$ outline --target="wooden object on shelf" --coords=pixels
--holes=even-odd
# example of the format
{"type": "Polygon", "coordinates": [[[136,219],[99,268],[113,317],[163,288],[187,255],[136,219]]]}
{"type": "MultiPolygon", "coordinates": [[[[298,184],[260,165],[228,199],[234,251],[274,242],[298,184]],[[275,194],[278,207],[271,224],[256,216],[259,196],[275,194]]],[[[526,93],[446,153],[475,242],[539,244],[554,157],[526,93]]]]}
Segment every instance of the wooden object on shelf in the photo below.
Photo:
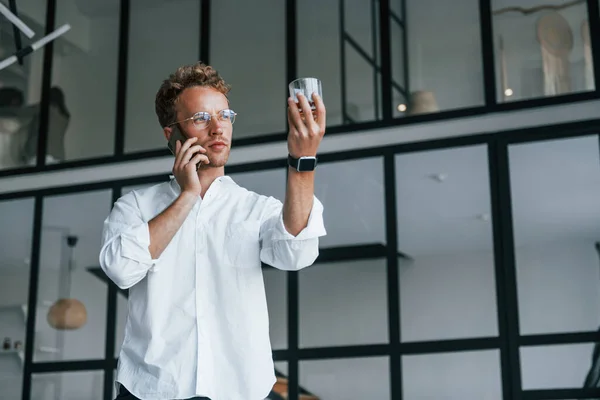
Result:
{"type": "Polygon", "coordinates": [[[70,299],[60,299],[48,310],[47,319],[49,325],[58,330],[71,330],[78,329],[84,325],[87,321],[87,312],[85,307],[81,301],[72,298],[70,299]]]}
{"type": "MultiPolygon", "coordinates": [[[[272,390],[284,399],[288,400],[288,379],[284,377],[278,376],[275,384],[272,390]]],[[[299,393],[299,400],[320,400],[319,397],[309,394],[303,393],[299,393]]]]}
{"type": "Polygon", "coordinates": [[[411,93],[409,101],[408,111],[408,115],[415,115],[435,112],[439,111],[439,109],[435,95],[432,91],[419,90],[411,93]]]}

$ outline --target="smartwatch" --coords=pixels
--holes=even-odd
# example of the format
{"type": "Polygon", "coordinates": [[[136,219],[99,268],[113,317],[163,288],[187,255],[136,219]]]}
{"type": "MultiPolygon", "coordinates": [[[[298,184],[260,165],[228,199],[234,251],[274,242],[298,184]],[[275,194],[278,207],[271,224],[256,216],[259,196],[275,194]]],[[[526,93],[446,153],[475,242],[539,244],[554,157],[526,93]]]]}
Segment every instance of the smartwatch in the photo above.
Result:
{"type": "Polygon", "coordinates": [[[317,157],[310,156],[306,156],[298,158],[295,158],[288,154],[288,165],[290,166],[299,172],[305,172],[314,171],[317,165],[317,157]]]}

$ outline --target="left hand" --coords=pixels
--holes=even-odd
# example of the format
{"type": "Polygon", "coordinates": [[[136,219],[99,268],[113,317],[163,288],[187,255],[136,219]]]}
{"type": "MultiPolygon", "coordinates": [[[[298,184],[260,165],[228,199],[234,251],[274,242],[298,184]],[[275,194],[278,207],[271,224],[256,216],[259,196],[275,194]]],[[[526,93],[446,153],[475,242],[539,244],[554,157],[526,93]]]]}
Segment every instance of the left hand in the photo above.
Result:
{"type": "Polygon", "coordinates": [[[288,121],[289,125],[288,140],[288,150],[291,155],[296,158],[304,156],[316,156],[318,148],[325,133],[326,119],[326,110],[321,97],[314,93],[313,98],[316,109],[311,112],[300,112],[300,109],[305,110],[312,110],[307,98],[301,94],[297,95],[299,103],[296,103],[292,97],[288,98],[288,121]]]}

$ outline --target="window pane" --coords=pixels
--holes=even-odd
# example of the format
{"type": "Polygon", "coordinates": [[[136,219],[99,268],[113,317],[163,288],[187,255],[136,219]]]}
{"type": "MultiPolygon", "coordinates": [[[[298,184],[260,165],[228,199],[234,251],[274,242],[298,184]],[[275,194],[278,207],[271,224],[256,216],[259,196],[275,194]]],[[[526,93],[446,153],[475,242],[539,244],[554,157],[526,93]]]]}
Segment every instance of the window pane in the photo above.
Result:
{"type": "Polygon", "coordinates": [[[110,190],[105,190],[68,195],[48,197],[44,199],[42,233],[40,255],[40,272],[38,290],[38,300],[44,304],[52,305],[36,313],[36,336],[34,361],[50,361],[92,359],[103,359],[105,345],[107,285],[105,280],[99,278],[91,269],[97,268],[103,223],[109,212],[112,194],[110,190]],[[64,330],[63,327],[73,327],[73,330],[64,330]],[[71,242],[70,238],[76,238],[76,243],[71,242]]]}
{"type": "Polygon", "coordinates": [[[385,260],[360,261],[331,263],[318,263],[299,272],[299,347],[315,347],[353,345],[363,345],[388,342],[386,264],[385,260]]]}
{"type": "Polygon", "coordinates": [[[329,399],[336,400],[340,399],[351,400],[378,399],[383,400],[390,399],[390,386],[389,359],[385,357],[371,357],[367,358],[321,360],[300,361],[299,366],[299,382],[302,389],[322,399],[329,399]]]}
{"type": "Polygon", "coordinates": [[[587,387],[597,387],[599,355],[594,353],[594,343],[583,343],[579,344],[523,347],[520,351],[522,384],[523,390],[536,389],[571,389],[587,387]],[[587,384],[586,379],[590,373],[589,377],[592,384],[587,384]]]}
{"type": "Polygon", "coordinates": [[[487,150],[485,146],[476,146],[396,155],[396,173],[398,232],[398,247],[403,256],[399,258],[399,272],[401,323],[401,336],[403,341],[418,341],[493,336],[498,334],[492,229],[491,220],[487,150]]]}
{"type": "Polygon", "coordinates": [[[446,399],[450,400],[475,399],[502,399],[502,388],[500,368],[500,356],[498,350],[486,350],[455,353],[448,353],[402,356],[402,369],[403,373],[402,384],[404,394],[403,398],[408,400],[419,399],[446,399]]]}
{"type": "MultiPolygon", "coordinates": [[[[53,47],[52,86],[50,96],[49,119],[47,130],[47,151],[46,164],[79,159],[113,155],[114,150],[119,40],[119,23],[120,9],[117,1],[108,6],[87,5],[82,7],[77,0],[57,1],[56,20],[56,28],[68,23],[72,29],[57,40],[53,47]]],[[[30,146],[31,157],[35,157],[35,146],[30,146]]]]}
{"type": "Polygon", "coordinates": [[[589,28],[587,20],[587,8],[585,2],[567,2],[559,0],[543,1],[530,1],[525,8],[518,0],[509,1],[493,0],[492,6],[495,41],[495,58],[498,101],[504,102],[595,90],[589,28]],[[535,12],[528,12],[533,8],[541,8],[535,12]],[[564,6],[553,10],[551,6],[564,6]],[[527,12],[515,11],[515,7],[527,12]]]}
{"type": "Polygon", "coordinates": [[[273,268],[265,268],[263,272],[268,309],[269,319],[269,325],[271,345],[273,350],[286,349],[288,345],[287,335],[288,331],[287,304],[288,306],[287,295],[287,273],[273,268]]]}
{"type": "Polygon", "coordinates": [[[327,109],[327,126],[334,126],[342,124],[342,96],[341,73],[342,65],[340,61],[341,54],[340,39],[340,18],[338,2],[333,1],[325,2],[318,0],[305,0],[296,2],[297,18],[297,71],[298,77],[316,77],[322,81],[323,99],[327,109]],[[327,56],[327,62],[323,62],[323,58],[319,54],[327,56]]]}
{"type": "Polygon", "coordinates": [[[375,3],[356,0],[343,0],[344,13],[340,16],[340,4],[336,2],[322,2],[311,0],[297,3],[298,18],[297,29],[298,54],[297,59],[297,72],[299,76],[313,76],[319,78],[323,85],[323,97],[327,110],[327,122],[329,126],[352,122],[371,121],[380,118],[380,84],[376,74],[380,65],[379,54],[378,33],[379,25],[377,19],[378,8],[375,3]],[[323,62],[319,54],[325,54],[328,62],[323,62]]]}
{"type": "Polygon", "coordinates": [[[2,398],[9,400],[21,400],[23,360],[25,341],[28,294],[30,271],[30,259],[33,223],[34,203],[33,199],[21,199],[0,202],[0,339],[2,343],[0,350],[0,388],[2,388],[2,398]]]}
{"type": "Polygon", "coordinates": [[[51,373],[37,374],[32,374],[31,398],[38,400],[53,400],[57,399],[66,400],[79,400],[83,399],[90,400],[103,400],[103,391],[104,371],[82,371],[80,372],[51,373]]]}
{"type": "MultiPolygon", "coordinates": [[[[401,22],[392,17],[390,21],[391,45],[392,49],[403,46],[402,38],[408,46],[408,60],[394,57],[392,66],[393,76],[407,68],[409,77],[408,88],[400,82],[396,82],[409,92],[407,103],[391,104],[396,115],[406,115],[423,114],[484,105],[483,75],[480,34],[479,5],[478,0],[466,0],[459,2],[440,2],[436,0],[391,0],[392,3],[406,2],[406,30],[403,35],[398,33],[398,29],[405,30],[400,26],[401,22]]],[[[402,99],[395,89],[396,99],[402,99]]],[[[392,7],[392,9],[401,8],[400,4],[392,7]]]]}
{"type": "Polygon", "coordinates": [[[385,245],[385,208],[383,174],[383,163],[381,158],[366,159],[320,164],[315,180],[315,191],[317,198],[324,204],[324,216],[327,235],[320,239],[320,247],[345,246],[376,243],[385,245]],[[357,181],[362,183],[361,190],[357,190],[357,181]]]}
{"type": "Polygon", "coordinates": [[[229,96],[231,107],[239,114],[235,121],[233,140],[270,133],[280,133],[286,131],[287,105],[287,85],[285,73],[285,2],[277,0],[257,0],[249,2],[242,2],[235,0],[220,0],[211,3],[211,21],[226,21],[226,23],[211,23],[210,62],[222,75],[227,82],[233,86],[229,96]]]}
{"type": "Polygon", "coordinates": [[[155,113],[155,96],[162,82],[180,66],[194,63],[198,60],[200,45],[200,0],[180,0],[176,2],[161,2],[141,0],[130,0],[131,6],[129,34],[128,56],[125,152],[133,152],[160,149],[166,149],[166,140],[155,113]]]}
{"type": "Polygon", "coordinates": [[[600,237],[600,161],[597,136],[583,137],[514,145],[509,147],[511,188],[520,330],[521,334],[554,333],[576,331],[595,331],[600,324],[600,276],[597,243],[600,237]]]}
{"type": "MultiPolygon", "coordinates": [[[[37,124],[39,113],[39,105],[41,97],[43,62],[44,49],[40,49],[24,57],[20,65],[18,61],[0,71],[0,169],[16,168],[35,165],[37,156],[27,149],[38,136],[37,124]]],[[[18,3],[18,9],[19,17],[35,32],[34,41],[43,36],[45,31],[45,6],[41,7],[36,6],[34,2],[18,3]]],[[[4,60],[15,53],[15,38],[12,24],[3,16],[0,20],[0,48],[2,49],[0,59],[4,60]]],[[[23,34],[19,32],[23,46],[32,42],[23,34]]]]}

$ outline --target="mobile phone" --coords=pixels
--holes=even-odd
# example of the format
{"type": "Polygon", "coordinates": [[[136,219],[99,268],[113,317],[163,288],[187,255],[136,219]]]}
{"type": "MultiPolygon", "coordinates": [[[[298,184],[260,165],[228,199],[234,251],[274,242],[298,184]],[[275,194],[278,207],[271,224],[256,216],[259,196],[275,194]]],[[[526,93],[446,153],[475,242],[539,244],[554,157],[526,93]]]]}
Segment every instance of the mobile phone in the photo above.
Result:
{"type": "Polygon", "coordinates": [[[176,155],[176,141],[180,141],[182,146],[188,138],[182,133],[177,125],[173,125],[170,138],[167,145],[169,149],[172,153],[174,155],[176,155]]]}
{"type": "MultiPolygon", "coordinates": [[[[182,146],[188,138],[182,133],[177,125],[174,125],[172,129],[171,135],[167,145],[169,149],[175,157],[176,153],[176,141],[180,141],[182,146]]],[[[203,162],[200,162],[196,164],[196,170],[198,170],[203,162]]]]}

